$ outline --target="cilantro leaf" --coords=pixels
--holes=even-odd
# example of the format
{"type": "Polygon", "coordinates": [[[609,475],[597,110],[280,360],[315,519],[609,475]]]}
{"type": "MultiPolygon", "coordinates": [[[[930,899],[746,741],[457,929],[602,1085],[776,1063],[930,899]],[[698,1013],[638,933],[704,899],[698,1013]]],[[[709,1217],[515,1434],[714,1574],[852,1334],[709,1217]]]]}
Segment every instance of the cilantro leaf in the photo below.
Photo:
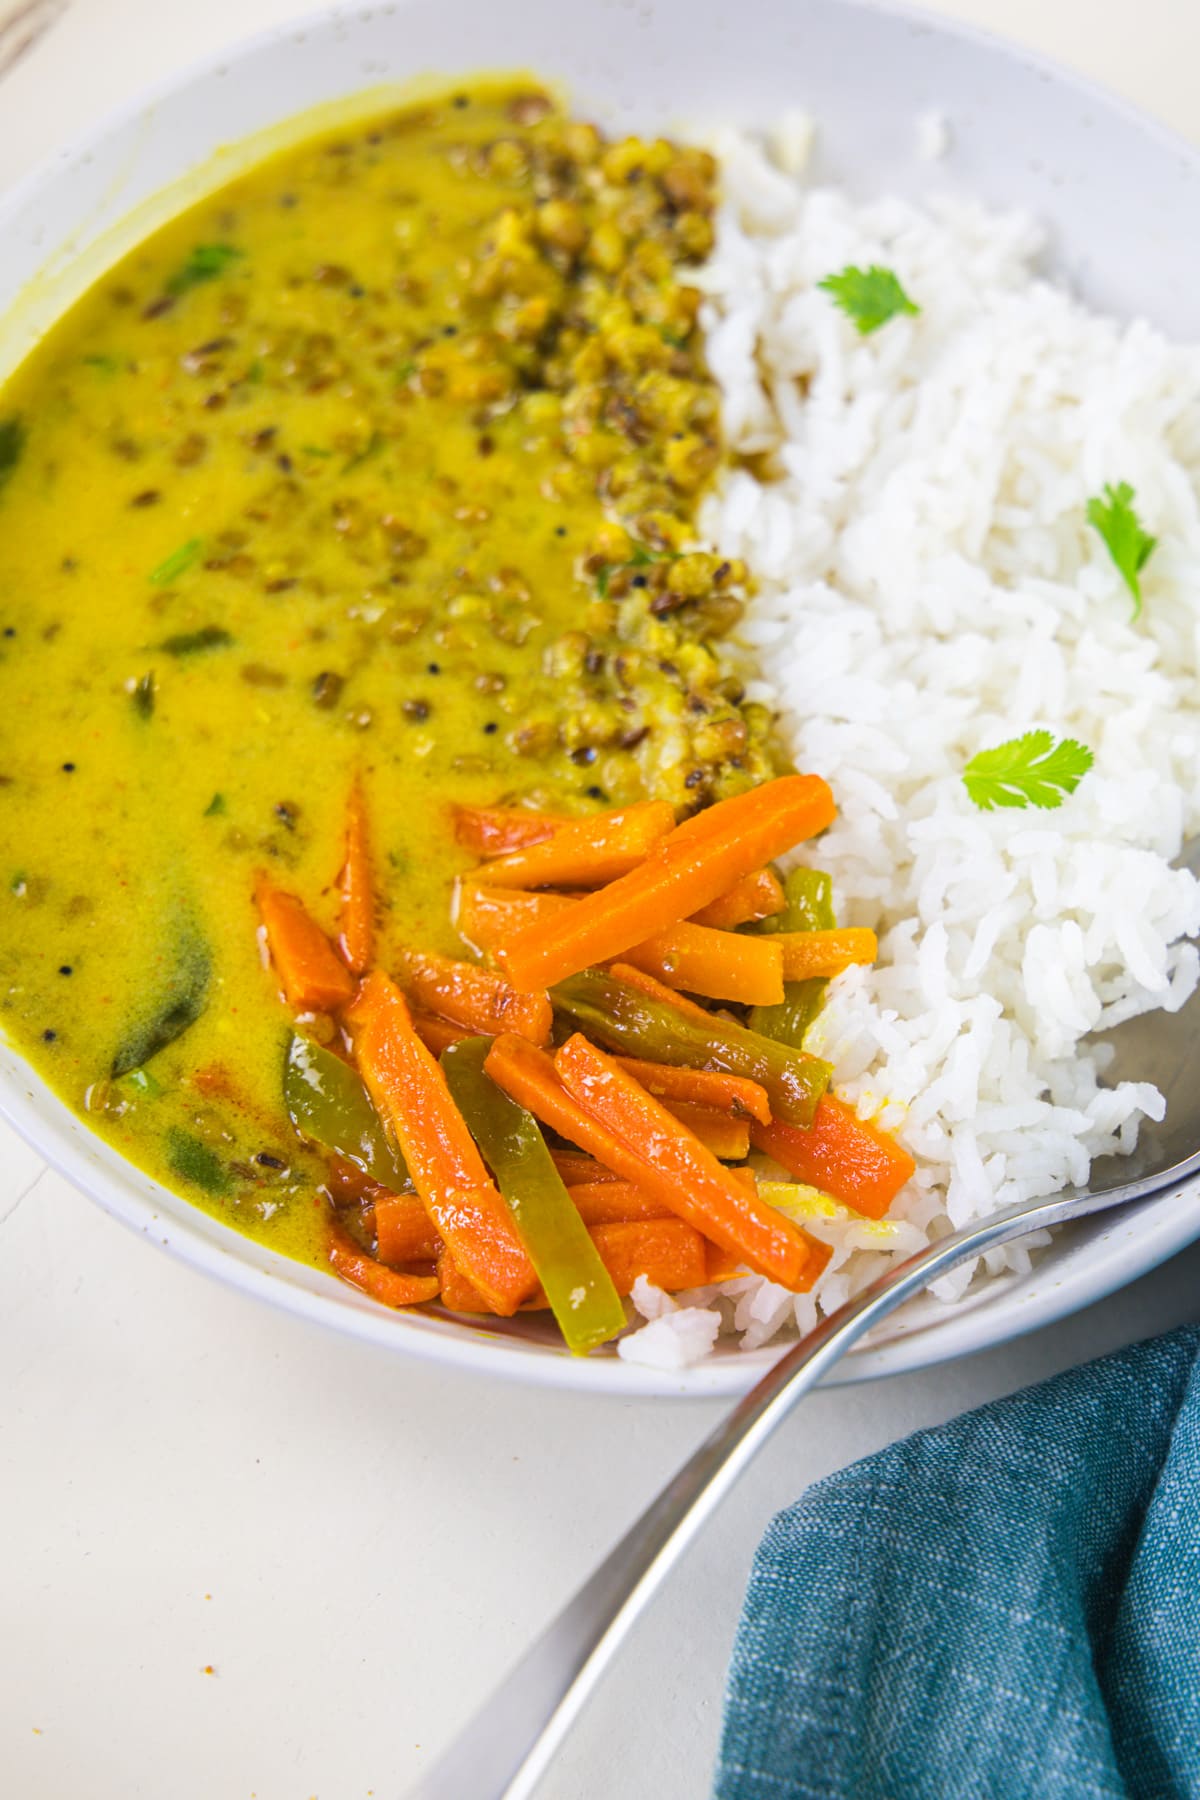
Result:
{"type": "Polygon", "coordinates": [[[176,297],[196,286],[218,278],[235,262],[241,259],[245,253],[234,246],[222,243],[196,245],[186,260],[166,282],[166,292],[176,297]]]}
{"type": "Polygon", "coordinates": [[[903,314],[917,315],[921,309],[910,299],[893,270],[875,264],[864,270],[852,265],[818,282],[818,287],[829,293],[837,305],[853,322],[861,335],[869,335],[896,316],[903,314]]]}
{"type": "Polygon", "coordinates": [[[1122,481],[1115,487],[1106,483],[1103,496],[1090,498],[1087,505],[1087,519],[1104,540],[1113,561],[1135,601],[1133,619],[1139,618],[1142,608],[1142,597],[1139,576],[1159,540],[1145,532],[1134,507],[1134,488],[1122,481]]]}
{"type": "Polygon", "coordinates": [[[1039,728],[976,755],[966,765],[962,778],[970,799],[982,810],[989,811],[996,807],[1026,808],[1029,804],[1048,811],[1060,807],[1064,796],[1072,794],[1095,760],[1090,749],[1071,737],[1055,742],[1051,732],[1039,728]]]}

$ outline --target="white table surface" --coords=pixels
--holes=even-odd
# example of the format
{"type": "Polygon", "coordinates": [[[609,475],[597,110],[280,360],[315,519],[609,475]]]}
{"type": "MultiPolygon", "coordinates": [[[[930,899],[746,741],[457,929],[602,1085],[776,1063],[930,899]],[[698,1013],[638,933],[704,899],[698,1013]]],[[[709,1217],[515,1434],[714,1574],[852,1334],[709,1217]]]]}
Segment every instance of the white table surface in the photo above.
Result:
{"type": "MultiPolygon", "coordinates": [[[[551,1392],[503,1389],[344,1341],[215,1286],[112,1222],[6,1133],[0,1153],[0,1794],[37,1800],[394,1800],[717,1418],[711,1405],[593,1401],[551,1392]]],[[[1066,1323],[947,1369],[814,1396],[766,1452],[643,1621],[543,1786],[545,1800],[696,1800],[705,1794],[719,1725],[723,1676],[750,1558],[769,1517],[815,1479],[905,1433],[1199,1313],[1200,1245],[1125,1292],[1066,1323]]],[[[302,10],[290,0],[76,0],[58,27],[0,86],[0,185],[152,78],[239,34],[302,10]]],[[[1102,79],[1185,131],[1196,131],[1200,14],[1189,0],[944,0],[938,9],[1017,36],[1102,79]]]]}

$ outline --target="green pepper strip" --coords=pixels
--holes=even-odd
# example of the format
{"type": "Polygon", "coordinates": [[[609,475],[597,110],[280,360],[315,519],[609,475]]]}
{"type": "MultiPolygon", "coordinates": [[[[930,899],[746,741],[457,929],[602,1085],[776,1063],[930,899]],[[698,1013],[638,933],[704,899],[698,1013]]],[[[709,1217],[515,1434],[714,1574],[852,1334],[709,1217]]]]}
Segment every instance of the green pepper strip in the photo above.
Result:
{"type": "MultiPolygon", "coordinates": [[[[786,905],[780,913],[761,923],[760,930],[797,932],[834,929],[836,922],[832,901],[832,883],[829,874],[808,868],[797,868],[790,872],[784,882],[786,905]]],[[[785,999],[780,1003],[752,1008],[748,1016],[749,1028],[770,1038],[800,1049],[807,1032],[823,1005],[827,984],[823,977],[785,984],[785,999]]]]}
{"type": "Polygon", "coordinates": [[[627,1055],[673,1065],[718,1070],[756,1080],[769,1092],[773,1115],[788,1123],[809,1128],[832,1072],[829,1064],[716,1016],[703,1024],[600,970],[586,970],[551,989],[553,1006],[587,1035],[627,1055]]]}
{"type": "Polygon", "coordinates": [[[485,1038],[463,1039],[446,1049],[440,1061],[452,1096],[495,1177],[571,1353],[581,1354],[614,1337],[627,1323],[625,1310],[613,1282],[556,1169],[534,1117],[492,1083],[483,1068],[492,1040],[485,1038]]]}
{"type": "Polygon", "coordinates": [[[370,1179],[393,1191],[401,1191],[409,1185],[407,1170],[399,1153],[392,1145],[362,1081],[352,1067],[335,1054],[299,1034],[292,1035],[284,1068],[284,1102],[293,1127],[304,1137],[326,1147],[359,1167],[370,1179]]]}

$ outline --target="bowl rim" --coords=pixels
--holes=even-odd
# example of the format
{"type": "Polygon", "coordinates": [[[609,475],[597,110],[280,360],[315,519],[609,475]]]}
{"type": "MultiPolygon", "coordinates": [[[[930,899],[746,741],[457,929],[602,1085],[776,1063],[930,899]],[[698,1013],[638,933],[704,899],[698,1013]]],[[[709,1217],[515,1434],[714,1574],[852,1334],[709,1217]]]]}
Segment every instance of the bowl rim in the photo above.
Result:
{"type": "MultiPolygon", "coordinates": [[[[740,1395],[783,1353],[788,1341],[751,1352],[730,1352],[678,1371],[648,1367],[613,1356],[583,1358],[496,1330],[426,1314],[389,1312],[329,1275],[267,1249],[158,1184],[99,1138],[42,1080],[8,1040],[0,1040],[0,1060],[17,1066],[0,1070],[0,1113],[48,1164],[120,1221],[192,1266],[248,1295],[363,1341],[467,1371],[608,1397],[716,1398],[740,1395]]],[[[1121,1252],[1099,1267],[1068,1273],[1018,1306],[1021,1283],[1000,1279],[952,1307],[933,1323],[899,1327],[886,1340],[857,1347],[826,1379],[832,1386],[920,1369],[1011,1340],[1106,1297],[1200,1238],[1200,1175],[1139,1209],[1137,1232],[1109,1220],[1095,1236],[1121,1240],[1121,1252]]],[[[85,163],[107,140],[187,90],[285,42],[368,23],[382,10],[376,5],[333,2],[245,33],[157,77],[51,152],[0,193],[0,238],[11,219],[85,163]]],[[[1104,84],[1057,60],[974,24],[946,18],[900,0],[835,0],[841,11],[893,22],[1015,64],[1119,119],[1200,171],[1200,147],[1104,84]]],[[[264,134],[312,110],[268,110],[264,134]]],[[[151,202],[168,198],[188,180],[187,175],[166,180],[151,202]]],[[[59,247],[49,246],[44,259],[51,263],[59,247]]],[[[403,11],[403,0],[383,11],[403,11]]]]}

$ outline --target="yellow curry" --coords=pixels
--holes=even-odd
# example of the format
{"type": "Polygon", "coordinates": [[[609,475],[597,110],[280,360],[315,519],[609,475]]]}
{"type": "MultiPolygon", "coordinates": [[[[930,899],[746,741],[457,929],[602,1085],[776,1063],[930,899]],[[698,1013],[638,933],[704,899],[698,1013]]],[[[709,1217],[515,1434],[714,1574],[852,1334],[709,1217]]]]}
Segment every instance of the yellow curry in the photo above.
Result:
{"type": "Polygon", "coordinates": [[[717,395],[705,371],[687,269],[710,249],[714,167],[704,152],[633,140],[611,144],[528,87],[478,81],[440,100],[315,140],[263,164],[143,244],[76,306],[0,393],[0,803],[5,815],[1,950],[4,1029],[56,1089],[136,1162],[247,1230],[299,1256],[319,1256],[318,1164],[298,1148],[281,1108],[279,1072],[288,1026],[255,939],[254,870],[263,865],[325,907],[348,778],[362,770],[385,887],[381,953],[413,941],[456,949],[445,902],[465,861],[449,828],[449,802],[507,799],[574,813],[657,795],[683,813],[769,773],[766,726],[713,646],[737,615],[741,569],[694,550],[693,506],[719,458],[717,395]]]}

